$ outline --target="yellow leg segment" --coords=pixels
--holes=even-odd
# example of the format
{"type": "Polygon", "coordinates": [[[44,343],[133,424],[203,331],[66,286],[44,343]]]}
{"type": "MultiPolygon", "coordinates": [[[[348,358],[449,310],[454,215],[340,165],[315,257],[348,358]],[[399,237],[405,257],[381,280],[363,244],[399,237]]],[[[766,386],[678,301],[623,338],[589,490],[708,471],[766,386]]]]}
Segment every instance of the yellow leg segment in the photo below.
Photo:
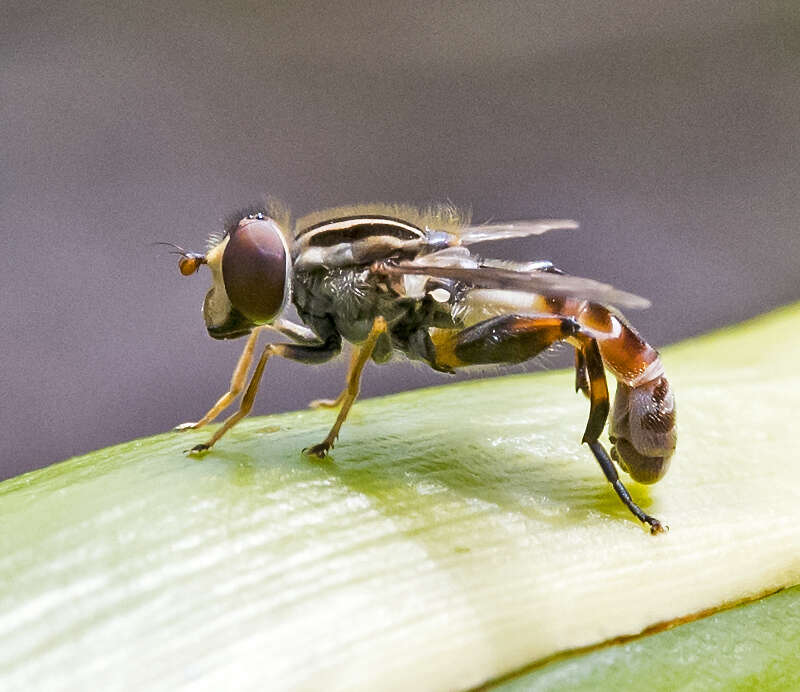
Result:
{"type": "MultiPolygon", "coordinates": [[[[317,399],[313,400],[309,403],[309,407],[313,409],[324,408],[336,408],[342,404],[347,394],[348,389],[345,387],[336,399],[317,399]]],[[[354,347],[352,351],[346,379],[349,382],[353,375],[359,355],[360,347],[354,347]]]]}
{"type": "Polygon", "coordinates": [[[252,362],[255,348],[259,334],[269,326],[255,328],[248,338],[244,349],[235,368],[230,384],[230,388],[201,419],[196,422],[186,422],[173,428],[178,431],[199,429],[215,419],[218,415],[232,403],[241,392],[244,387],[246,376],[252,362]]]}
{"type": "Polygon", "coordinates": [[[239,410],[227,418],[206,443],[195,445],[189,453],[202,453],[209,449],[229,430],[250,412],[257,393],[262,375],[267,361],[271,355],[276,354],[280,356],[285,345],[281,344],[269,344],[265,348],[257,364],[244,395],[239,410]]]}
{"type": "Polygon", "coordinates": [[[383,317],[377,317],[366,340],[355,352],[347,379],[347,385],[340,397],[342,404],[335,422],[325,439],[320,443],[304,450],[305,454],[321,458],[325,457],[328,451],[332,448],[342,426],[360,390],[360,380],[361,374],[375,347],[377,340],[387,329],[387,323],[383,317]]]}

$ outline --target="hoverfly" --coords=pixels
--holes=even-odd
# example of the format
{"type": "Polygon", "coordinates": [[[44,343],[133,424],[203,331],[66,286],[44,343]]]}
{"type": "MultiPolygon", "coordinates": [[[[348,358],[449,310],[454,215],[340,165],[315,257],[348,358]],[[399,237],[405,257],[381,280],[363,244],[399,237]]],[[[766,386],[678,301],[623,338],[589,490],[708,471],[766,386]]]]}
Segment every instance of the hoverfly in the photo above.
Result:
{"type": "Polygon", "coordinates": [[[481,258],[469,248],[484,241],[519,238],[577,226],[574,221],[550,220],[471,225],[467,217],[447,205],[422,211],[409,207],[376,205],[327,210],[299,220],[291,232],[287,214],[276,208],[253,208],[238,214],[205,254],[187,252],[176,246],[181,273],[188,276],[207,264],[213,281],[202,308],[208,333],[219,340],[248,336],[228,390],[200,421],[184,424],[177,429],[199,429],[214,419],[244,391],[239,408],[207,440],[188,451],[192,454],[203,454],[251,410],[267,360],[274,355],[313,365],[327,361],[340,353],[343,339],[355,345],[344,390],[335,401],[318,401],[311,404],[339,407],[338,415],[327,437],[303,452],[322,458],[332,447],[359,391],[361,372],[369,359],[384,364],[396,351],[446,374],[471,365],[523,363],[560,341],[575,349],[576,388],[588,398],[591,406],[583,438],[623,504],[655,534],[667,527],[635,504],[618,475],[612,459],[638,483],[655,483],[665,474],[676,445],[675,401],[658,354],[630,325],[616,307],[647,308],[647,300],[596,281],[564,274],[548,261],[512,262],[481,258]],[[246,376],[254,359],[258,335],[267,328],[279,331],[290,341],[266,344],[246,385],[246,376]],[[599,440],[610,411],[605,369],[619,382],[609,425],[610,457],[599,440]],[[283,317],[291,300],[304,326],[283,317]]]}

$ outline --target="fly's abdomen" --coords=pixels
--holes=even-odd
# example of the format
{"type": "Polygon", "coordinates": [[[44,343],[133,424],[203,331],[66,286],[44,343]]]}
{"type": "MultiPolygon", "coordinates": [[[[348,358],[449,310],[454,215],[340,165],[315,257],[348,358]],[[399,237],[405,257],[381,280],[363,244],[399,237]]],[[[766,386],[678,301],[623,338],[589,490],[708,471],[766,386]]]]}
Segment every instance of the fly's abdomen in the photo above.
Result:
{"type": "Polygon", "coordinates": [[[612,443],[611,456],[638,482],[648,484],[657,482],[667,471],[676,446],[677,436],[674,394],[664,375],[632,388],[622,382],[618,382],[608,437],[612,443]]]}
{"type": "Polygon", "coordinates": [[[605,307],[594,303],[566,299],[564,306],[566,313],[592,332],[598,342],[605,365],[619,381],[633,387],[656,378],[663,374],[663,368],[658,352],[653,348],[622,318],[605,307]]]}

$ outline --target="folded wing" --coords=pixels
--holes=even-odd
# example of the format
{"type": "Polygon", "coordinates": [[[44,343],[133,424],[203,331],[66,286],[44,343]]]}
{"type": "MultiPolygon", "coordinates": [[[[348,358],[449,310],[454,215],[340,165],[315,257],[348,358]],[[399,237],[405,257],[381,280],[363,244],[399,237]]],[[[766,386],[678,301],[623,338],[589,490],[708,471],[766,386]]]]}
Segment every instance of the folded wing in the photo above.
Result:
{"type": "Polygon", "coordinates": [[[490,241],[512,239],[543,234],[552,230],[573,230],[579,227],[578,223],[572,220],[544,219],[545,220],[517,221],[464,226],[455,232],[462,244],[467,245],[490,241]]]}
{"type": "Polygon", "coordinates": [[[587,300],[593,302],[632,309],[643,309],[650,306],[650,302],[644,298],[595,280],[535,269],[520,271],[511,265],[500,266],[484,263],[478,258],[452,255],[446,264],[435,253],[412,261],[389,261],[377,262],[371,267],[374,273],[389,276],[420,275],[457,281],[474,288],[509,290],[587,300]]]}

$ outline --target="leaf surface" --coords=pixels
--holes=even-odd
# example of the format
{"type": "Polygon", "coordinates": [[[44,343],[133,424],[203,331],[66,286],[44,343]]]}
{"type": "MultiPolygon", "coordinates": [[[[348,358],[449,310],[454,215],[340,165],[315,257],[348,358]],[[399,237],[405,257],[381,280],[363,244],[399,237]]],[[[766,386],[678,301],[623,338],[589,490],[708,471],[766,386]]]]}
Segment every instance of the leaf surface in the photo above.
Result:
{"type": "Polygon", "coordinates": [[[668,349],[663,358],[678,401],[679,447],[668,476],[656,486],[627,485],[642,508],[670,524],[670,534],[652,537],[622,507],[585,446],[579,444],[589,406],[572,389],[572,373],[556,372],[468,382],[358,402],[329,462],[311,462],[299,450],[323,438],[335,414],[329,411],[307,411],[247,420],[200,461],[181,452],[206,438],[207,432],[171,433],[102,450],[0,483],[0,685],[4,689],[199,689],[454,690],[477,686],[554,655],[641,632],[649,627],[757,597],[800,582],[800,463],[796,438],[800,391],[797,363],[800,306],[792,306],[747,324],[668,349]]]}

